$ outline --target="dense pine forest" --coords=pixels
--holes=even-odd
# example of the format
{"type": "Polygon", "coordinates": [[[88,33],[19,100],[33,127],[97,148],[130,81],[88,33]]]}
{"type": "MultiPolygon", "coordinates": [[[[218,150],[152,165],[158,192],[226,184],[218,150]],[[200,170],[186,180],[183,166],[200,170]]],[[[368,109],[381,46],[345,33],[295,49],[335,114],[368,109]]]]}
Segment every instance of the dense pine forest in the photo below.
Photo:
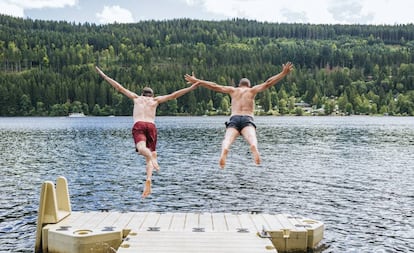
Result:
{"type": "MultiPolygon", "coordinates": [[[[235,85],[243,77],[249,78],[254,86],[281,71],[281,65],[288,61],[294,62],[295,70],[289,76],[275,86],[257,95],[256,114],[261,115],[330,115],[334,114],[345,115],[357,114],[372,115],[414,115],[414,24],[388,26],[360,25],[325,25],[266,23],[240,19],[224,21],[207,21],[182,19],[121,24],[102,25],[23,19],[0,15],[0,116],[65,116],[72,112],[82,112],[88,115],[132,115],[132,104],[130,100],[117,92],[96,73],[94,66],[99,65],[107,75],[113,78],[129,89],[139,94],[144,86],[151,86],[157,95],[163,95],[187,86],[183,78],[183,74],[194,72],[197,77],[226,85],[235,85]]],[[[230,97],[201,87],[192,92],[160,106],[158,110],[158,115],[204,115],[229,114],[230,97]]]]}

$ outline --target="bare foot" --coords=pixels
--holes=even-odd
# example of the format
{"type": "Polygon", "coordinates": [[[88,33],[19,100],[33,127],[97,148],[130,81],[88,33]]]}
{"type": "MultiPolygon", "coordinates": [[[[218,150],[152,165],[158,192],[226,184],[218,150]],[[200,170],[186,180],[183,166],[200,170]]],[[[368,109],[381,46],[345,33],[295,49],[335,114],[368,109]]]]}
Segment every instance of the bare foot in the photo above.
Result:
{"type": "Polygon", "coordinates": [[[250,146],[251,151],[256,164],[259,165],[261,162],[261,160],[259,152],[257,148],[258,147],[251,145],[253,146],[250,146]]]}
{"type": "Polygon", "coordinates": [[[154,170],[155,169],[158,173],[160,169],[158,162],[157,161],[157,153],[155,151],[152,153],[152,157],[151,162],[153,166],[154,170]]]}
{"type": "Polygon", "coordinates": [[[151,163],[152,163],[154,169],[158,172],[159,172],[160,168],[158,163],[156,159],[151,159],[151,163]]]}
{"type": "Polygon", "coordinates": [[[151,179],[147,179],[144,186],[144,190],[142,194],[142,198],[145,198],[151,194],[151,179]]]}
{"type": "Polygon", "coordinates": [[[220,164],[221,169],[224,169],[226,163],[227,153],[228,155],[228,150],[223,150],[219,161],[219,166],[220,164]]]}

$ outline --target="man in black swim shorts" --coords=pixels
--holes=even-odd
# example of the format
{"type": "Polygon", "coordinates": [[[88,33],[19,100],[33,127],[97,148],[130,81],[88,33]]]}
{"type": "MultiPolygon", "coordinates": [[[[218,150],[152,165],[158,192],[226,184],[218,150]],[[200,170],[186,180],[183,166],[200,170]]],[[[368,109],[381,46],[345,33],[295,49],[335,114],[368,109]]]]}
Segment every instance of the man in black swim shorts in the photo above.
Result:
{"type": "Polygon", "coordinates": [[[231,117],[228,123],[226,121],[226,131],[224,139],[222,143],[222,150],[219,162],[221,168],[225,167],[227,155],[232,144],[238,136],[242,135],[249,144],[252,152],[253,158],[256,164],[260,164],[261,160],[257,145],[256,128],[255,124],[253,123],[254,109],[254,100],[257,93],[261,92],[276,84],[277,83],[293,70],[293,64],[289,62],[282,65],[282,71],[279,73],[269,78],[263,83],[251,87],[250,81],[246,78],[242,78],[239,83],[238,87],[226,86],[219,85],[213,82],[198,79],[193,75],[185,74],[185,79],[188,83],[193,84],[197,83],[202,86],[217,92],[229,94],[231,98],[231,117]]]}

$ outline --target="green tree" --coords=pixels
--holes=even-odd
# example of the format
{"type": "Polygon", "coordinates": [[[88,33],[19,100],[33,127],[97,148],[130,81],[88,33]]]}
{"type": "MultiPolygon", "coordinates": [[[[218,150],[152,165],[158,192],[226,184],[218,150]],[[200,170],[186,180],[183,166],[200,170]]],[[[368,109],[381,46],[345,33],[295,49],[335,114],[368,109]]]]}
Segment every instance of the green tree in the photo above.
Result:
{"type": "Polygon", "coordinates": [[[279,106],[278,104],[279,113],[283,115],[288,114],[289,110],[288,109],[288,105],[287,107],[288,102],[284,99],[282,98],[280,99],[279,100],[279,106]]]}
{"type": "MultiPolygon", "coordinates": [[[[181,75],[194,71],[198,77],[222,84],[232,85],[237,83],[239,78],[246,76],[256,85],[275,73],[286,60],[295,63],[295,70],[279,84],[258,95],[256,100],[263,109],[270,112],[272,108],[284,109],[279,106],[293,97],[296,101],[304,101],[316,108],[321,108],[329,98],[336,102],[341,111],[351,104],[355,113],[371,114],[386,111],[391,115],[409,115],[411,110],[412,92],[414,88],[414,24],[385,26],[363,25],[329,25],[265,23],[240,19],[210,22],[184,19],[157,21],[145,21],[127,25],[121,24],[97,25],[23,19],[0,15],[1,30],[0,35],[0,116],[13,116],[37,114],[37,103],[42,102],[46,114],[53,115],[61,114],[72,106],[72,101],[79,101],[84,113],[131,115],[132,101],[111,88],[95,72],[94,65],[99,65],[112,77],[134,92],[140,91],[145,86],[153,87],[157,94],[165,94],[179,89],[184,82],[181,75]],[[29,101],[22,107],[22,94],[28,95],[29,101]]],[[[189,96],[178,99],[176,108],[160,108],[159,113],[172,114],[176,111],[194,114],[203,114],[208,107],[211,112],[215,108],[221,109],[223,97],[227,95],[200,88],[193,93],[195,101],[189,96]]]]}
{"type": "Polygon", "coordinates": [[[228,96],[223,96],[220,105],[220,110],[225,114],[229,112],[230,106],[230,100],[229,102],[228,96]]]}
{"type": "Polygon", "coordinates": [[[345,106],[345,111],[347,115],[349,115],[353,114],[353,106],[352,104],[348,102],[345,106]]]}
{"type": "Polygon", "coordinates": [[[92,114],[96,116],[100,116],[101,114],[101,109],[99,105],[100,104],[95,104],[92,111],[92,114]]]}
{"type": "Polygon", "coordinates": [[[260,103],[264,111],[267,112],[272,109],[272,104],[271,95],[269,91],[270,90],[265,90],[263,93],[263,98],[261,99],[261,103],[260,103]]]}
{"type": "Polygon", "coordinates": [[[31,102],[31,100],[29,96],[25,94],[23,94],[20,99],[20,110],[19,110],[21,115],[25,116],[29,115],[33,108],[31,102]]]}

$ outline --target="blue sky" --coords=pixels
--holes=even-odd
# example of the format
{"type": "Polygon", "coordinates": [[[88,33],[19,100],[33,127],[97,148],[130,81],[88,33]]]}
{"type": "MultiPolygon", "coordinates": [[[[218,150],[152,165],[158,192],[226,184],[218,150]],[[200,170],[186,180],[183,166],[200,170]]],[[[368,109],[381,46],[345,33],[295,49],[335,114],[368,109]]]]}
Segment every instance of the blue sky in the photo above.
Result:
{"type": "Polygon", "coordinates": [[[88,22],[97,24],[120,23],[132,23],[144,20],[164,20],[178,18],[187,18],[205,20],[226,20],[234,18],[242,18],[260,21],[286,23],[339,24],[375,24],[379,25],[386,24],[414,24],[414,16],[412,12],[414,8],[414,1],[408,0],[286,0],[282,1],[278,0],[0,0],[0,13],[17,17],[45,20],[61,20],[78,23],[88,22]]]}

